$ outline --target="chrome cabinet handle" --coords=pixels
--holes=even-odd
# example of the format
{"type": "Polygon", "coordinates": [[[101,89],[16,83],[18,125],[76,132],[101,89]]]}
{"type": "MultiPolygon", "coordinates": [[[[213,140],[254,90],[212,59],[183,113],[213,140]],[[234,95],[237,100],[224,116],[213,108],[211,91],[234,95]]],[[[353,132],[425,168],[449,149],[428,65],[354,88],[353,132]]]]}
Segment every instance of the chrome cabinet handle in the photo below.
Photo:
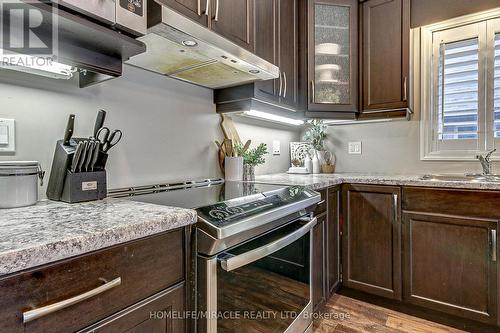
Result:
{"type": "Polygon", "coordinates": [[[403,93],[403,101],[407,101],[407,77],[404,77],[403,90],[404,90],[403,93]]]}
{"type": "Polygon", "coordinates": [[[398,196],[397,194],[393,194],[393,202],[394,206],[393,211],[393,215],[394,223],[397,223],[398,211],[398,196]]]}
{"type": "Polygon", "coordinates": [[[206,0],[206,6],[205,15],[208,16],[209,16],[210,0],[206,0]]]}
{"type": "Polygon", "coordinates": [[[287,92],[287,81],[286,72],[283,72],[284,83],[284,87],[283,98],[286,98],[287,92]]]}
{"type": "Polygon", "coordinates": [[[283,81],[282,77],[282,73],[280,73],[279,78],[279,95],[277,96],[282,97],[283,81]]]}
{"type": "Polygon", "coordinates": [[[311,103],[315,103],[315,85],[313,80],[310,81],[311,89],[311,103]]]}
{"type": "Polygon", "coordinates": [[[319,206],[325,203],[327,201],[324,199],[320,201],[317,203],[317,206],[319,206]]]}
{"type": "Polygon", "coordinates": [[[216,0],[216,6],[215,19],[214,17],[215,21],[218,21],[219,13],[219,0],[216,0]]]}
{"type": "Polygon", "coordinates": [[[308,233],[317,223],[317,217],[311,219],[308,223],[302,226],[301,228],[286,236],[261,247],[255,249],[239,255],[235,256],[228,255],[219,259],[222,269],[229,272],[246,265],[256,261],[282,249],[296,241],[308,233]]]}
{"type": "Polygon", "coordinates": [[[108,282],[101,286],[79,295],[53,304],[36,309],[24,312],[23,315],[23,323],[27,323],[45,316],[58,311],[66,308],[70,306],[81,302],[92,297],[96,296],[120,285],[121,285],[121,277],[119,277],[109,282],[108,282]]]}
{"type": "Polygon", "coordinates": [[[491,230],[491,243],[490,241],[491,250],[490,248],[491,254],[491,260],[494,262],[498,261],[497,260],[497,234],[496,230],[491,230]]]}
{"type": "Polygon", "coordinates": [[[198,0],[197,3],[197,12],[198,16],[199,16],[203,15],[201,13],[201,0],[198,0]]]}

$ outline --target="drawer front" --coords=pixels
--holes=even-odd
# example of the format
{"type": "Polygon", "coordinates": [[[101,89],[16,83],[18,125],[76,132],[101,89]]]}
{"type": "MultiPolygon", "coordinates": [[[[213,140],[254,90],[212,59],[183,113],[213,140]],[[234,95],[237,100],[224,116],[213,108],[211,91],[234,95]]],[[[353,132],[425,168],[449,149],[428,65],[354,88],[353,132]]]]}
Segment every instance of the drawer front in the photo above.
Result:
{"type": "Polygon", "coordinates": [[[319,204],[317,206],[314,213],[316,216],[326,212],[327,208],[327,189],[317,191],[321,194],[321,200],[319,204]]]}
{"type": "Polygon", "coordinates": [[[410,187],[403,187],[402,204],[403,210],[418,212],[434,213],[463,216],[500,219],[500,191],[485,191],[458,189],[434,188],[410,187]]]}
{"type": "Polygon", "coordinates": [[[152,296],[126,309],[115,314],[96,324],[86,328],[78,333],[110,333],[133,332],[161,333],[172,332],[185,332],[186,326],[186,321],[181,317],[186,308],[185,303],[185,291],[184,282],[152,296]]]}
{"type": "Polygon", "coordinates": [[[184,231],[180,229],[175,231],[109,248],[55,264],[24,272],[14,276],[0,280],[0,292],[3,306],[0,312],[0,332],[45,332],[73,332],[96,322],[166,288],[184,279],[184,231]],[[118,278],[122,279],[120,284],[77,303],[29,322],[23,325],[23,312],[54,304],[84,294],[118,278]]]}

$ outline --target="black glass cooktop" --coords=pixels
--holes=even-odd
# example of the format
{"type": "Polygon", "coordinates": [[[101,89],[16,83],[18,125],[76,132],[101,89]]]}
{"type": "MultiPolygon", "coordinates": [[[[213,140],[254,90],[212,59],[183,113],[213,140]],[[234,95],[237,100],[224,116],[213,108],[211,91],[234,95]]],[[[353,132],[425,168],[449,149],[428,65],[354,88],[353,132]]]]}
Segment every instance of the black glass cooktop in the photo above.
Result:
{"type": "Polygon", "coordinates": [[[239,182],[225,182],[227,183],[196,188],[192,188],[137,195],[129,197],[130,200],[162,205],[186,208],[196,209],[200,218],[219,227],[226,225],[249,216],[258,214],[265,211],[289,204],[289,203],[309,198],[316,193],[304,189],[303,187],[289,187],[281,185],[258,184],[239,182]]]}

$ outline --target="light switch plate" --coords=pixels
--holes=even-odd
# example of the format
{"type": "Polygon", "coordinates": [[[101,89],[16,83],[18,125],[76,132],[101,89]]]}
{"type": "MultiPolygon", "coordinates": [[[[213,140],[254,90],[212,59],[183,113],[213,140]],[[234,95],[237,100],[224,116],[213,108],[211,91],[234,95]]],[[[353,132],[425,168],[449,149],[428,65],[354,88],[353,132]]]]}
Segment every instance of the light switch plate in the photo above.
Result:
{"type": "Polygon", "coordinates": [[[348,145],[348,154],[352,154],[361,155],[362,153],[362,142],[349,142],[348,145]]]}
{"type": "Polygon", "coordinates": [[[11,153],[15,152],[15,119],[0,119],[0,153],[11,153]]]}
{"type": "Polygon", "coordinates": [[[273,155],[280,155],[281,153],[281,146],[280,141],[279,141],[275,140],[277,141],[273,141],[273,155]]]}

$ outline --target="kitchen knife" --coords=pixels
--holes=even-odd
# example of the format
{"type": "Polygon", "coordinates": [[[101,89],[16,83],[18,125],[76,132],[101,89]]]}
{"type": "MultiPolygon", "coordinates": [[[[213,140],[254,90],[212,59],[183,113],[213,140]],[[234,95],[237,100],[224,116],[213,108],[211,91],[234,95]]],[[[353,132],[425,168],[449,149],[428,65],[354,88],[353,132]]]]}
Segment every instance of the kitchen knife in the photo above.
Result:
{"type": "Polygon", "coordinates": [[[98,131],[103,127],[106,116],[106,111],[102,110],[101,109],[98,113],[95,124],[93,133],[93,137],[96,138],[97,136],[98,131]]]}
{"type": "Polygon", "coordinates": [[[100,150],[100,143],[99,141],[95,141],[95,145],[94,150],[90,167],[92,172],[93,170],[94,172],[94,168],[97,162],[99,156],[100,150]]]}
{"type": "Polygon", "coordinates": [[[83,142],[79,142],[73,156],[73,160],[71,166],[71,171],[72,173],[76,173],[77,169],[82,152],[83,146],[83,142]]]}
{"type": "Polygon", "coordinates": [[[63,141],[63,145],[67,146],[70,145],[70,140],[73,134],[74,130],[74,127],[75,115],[71,113],[68,119],[67,126],[65,132],[63,141]]]}
{"type": "Polygon", "coordinates": [[[85,169],[88,173],[90,170],[91,164],[94,156],[95,146],[97,142],[98,141],[93,140],[89,142],[89,148],[88,146],[87,156],[85,164],[85,169]]]}
{"type": "Polygon", "coordinates": [[[78,164],[78,168],[77,172],[82,172],[86,159],[88,147],[88,142],[86,139],[83,143],[82,153],[78,164]]]}

